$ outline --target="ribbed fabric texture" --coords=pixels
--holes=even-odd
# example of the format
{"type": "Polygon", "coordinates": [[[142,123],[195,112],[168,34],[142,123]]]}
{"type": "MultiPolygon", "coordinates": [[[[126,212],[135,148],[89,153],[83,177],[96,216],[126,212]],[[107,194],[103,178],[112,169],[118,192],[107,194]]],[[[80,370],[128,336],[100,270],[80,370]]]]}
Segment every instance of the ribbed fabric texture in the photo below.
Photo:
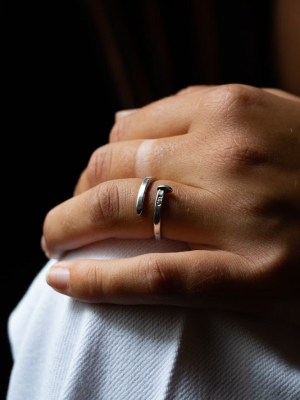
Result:
{"type": "MultiPolygon", "coordinates": [[[[216,312],[165,306],[140,306],[94,305],[78,302],[55,292],[45,283],[45,272],[53,262],[50,262],[37,277],[9,319],[9,333],[14,360],[7,400],[112,400],[210,399],[215,400],[250,399],[295,400],[300,399],[300,330],[259,318],[223,312],[216,312]]],[[[119,240],[111,239],[73,253],[68,257],[105,259],[128,257],[150,252],[185,251],[185,244],[165,240],[158,242],[151,240],[119,240]]]]}

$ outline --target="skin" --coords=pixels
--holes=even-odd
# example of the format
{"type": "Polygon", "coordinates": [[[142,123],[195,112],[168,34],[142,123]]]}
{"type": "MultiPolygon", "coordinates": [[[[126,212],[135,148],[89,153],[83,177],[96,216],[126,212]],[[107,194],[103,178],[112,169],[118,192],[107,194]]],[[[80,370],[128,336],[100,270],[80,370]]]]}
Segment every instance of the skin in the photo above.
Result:
{"type": "MultiPolygon", "coordinates": [[[[58,257],[67,251],[108,237],[137,238],[153,237],[152,217],[156,186],[161,183],[168,183],[175,190],[165,198],[161,235],[173,239],[188,241],[191,252],[168,254],[151,254],[130,259],[105,261],[79,260],[55,264],[47,278],[49,284],[61,293],[89,302],[132,304],[173,304],[178,306],[223,309],[274,317],[300,326],[300,268],[300,160],[300,107],[299,98],[275,89],[264,90],[238,85],[215,87],[190,87],[173,96],[139,109],[117,113],[109,144],[99,149],[94,153],[75,190],[76,197],[50,211],[45,221],[42,245],[48,255],[58,257]],[[135,214],[136,195],[142,178],[148,175],[158,176],[161,180],[151,185],[141,218],[135,214]]],[[[300,0],[277,0],[274,4],[274,51],[278,80],[287,91],[300,96],[300,43],[300,0]]]]}
{"type": "Polygon", "coordinates": [[[76,196],[50,211],[45,220],[43,247],[51,257],[59,257],[67,251],[107,238],[153,238],[152,218],[156,187],[160,184],[169,184],[174,192],[167,195],[163,206],[162,237],[187,242],[192,251],[163,254],[149,254],[122,260],[84,260],[62,261],[54,266],[47,278],[48,283],[59,292],[84,301],[123,304],[165,304],[178,306],[228,310],[273,317],[299,325],[300,307],[300,98],[276,89],[260,89],[244,85],[226,85],[217,87],[191,87],[169,97],[127,114],[119,114],[110,136],[110,143],[95,151],[75,190],[76,196]],[[151,185],[145,201],[145,212],[139,217],[135,211],[136,196],[143,176],[157,176],[161,179],[151,185]]]}

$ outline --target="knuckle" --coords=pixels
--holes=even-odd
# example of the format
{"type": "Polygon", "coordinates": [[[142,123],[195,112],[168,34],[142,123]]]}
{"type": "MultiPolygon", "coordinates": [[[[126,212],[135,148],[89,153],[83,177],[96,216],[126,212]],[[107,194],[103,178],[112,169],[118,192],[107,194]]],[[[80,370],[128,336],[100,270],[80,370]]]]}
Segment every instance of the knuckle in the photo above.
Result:
{"type": "Polygon", "coordinates": [[[90,208],[92,215],[93,220],[97,222],[99,221],[107,227],[111,226],[114,221],[118,220],[120,211],[119,204],[119,189],[116,183],[112,182],[102,184],[98,186],[95,195],[95,199],[93,199],[93,204],[90,208]]]}
{"type": "Polygon", "coordinates": [[[258,93],[260,93],[260,90],[253,87],[236,84],[229,85],[224,85],[220,90],[221,94],[220,94],[225,103],[229,108],[231,106],[237,108],[244,108],[249,106],[256,102],[258,98],[258,93]]]}
{"type": "Polygon", "coordinates": [[[224,171],[234,172],[238,172],[247,168],[263,164],[268,161],[268,157],[260,147],[245,138],[235,138],[233,137],[224,141],[216,147],[214,153],[214,160],[226,170],[224,171]]]}
{"type": "Polygon", "coordinates": [[[265,222],[264,223],[270,237],[272,236],[281,235],[284,230],[288,226],[292,227],[294,221],[294,217],[297,212],[297,207],[285,193],[281,192],[279,196],[272,195],[266,190],[260,192],[259,196],[252,196],[249,201],[251,213],[260,217],[260,218],[264,218],[265,222]]]}
{"type": "Polygon", "coordinates": [[[263,164],[269,161],[269,155],[266,151],[266,146],[258,135],[249,136],[249,118],[255,118],[258,105],[263,105],[263,91],[254,87],[237,84],[229,84],[220,86],[209,91],[205,94],[206,102],[209,106],[211,110],[211,116],[214,116],[213,123],[219,124],[222,123],[222,129],[216,130],[209,144],[210,153],[216,164],[223,168],[225,172],[238,172],[245,168],[263,164]]]}
{"type": "Polygon", "coordinates": [[[159,296],[163,296],[168,297],[178,291],[178,282],[174,277],[170,269],[162,259],[156,256],[153,255],[146,258],[148,259],[142,259],[139,264],[139,272],[146,283],[146,289],[149,295],[154,298],[159,296]]]}
{"type": "Polygon", "coordinates": [[[50,230],[51,222],[50,224],[52,217],[52,210],[48,212],[45,218],[43,226],[43,235],[47,243],[51,241],[51,228],[50,230]]]}
{"type": "Polygon", "coordinates": [[[225,115],[228,119],[228,116],[236,113],[240,113],[244,111],[248,111],[250,107],[256,105],[260,103],[263,95],[263,91],[257,88],[245,85],[237,84],[230,84],[226,85],[222,85],[210,91],[206,95],[206,99],[210,100],[215,107],[216,111],[223,116],[225,115]]]}
{"type": "Polygon", "coordinates": [[[124,140],[129,129],[130,120],[131,120],[130,115],[127,116],[122,118],[121,118],[117,121],[116,121],[111,130],[109,136],[109,142],[118,142],[124,140]]]}
{"type": "Polygon", "coordinates": [[[145,110],[147,110],[147,112],[150,118],[152,117],[154,118],[158,116],[156,115],[161,115],[165,114],[168,110],[168,109],[174,107],[172,106],[176,106],[177,101],[176,96],[172,95],[160,99],[146,106],[145,110]]]}
{"type": "Polygon", "coordinates": [[[177,95],[188,94],[197,90],[200,90],[198,89],[204,86],[196,85],[191,85],[187,87],[180,90],[176,93],[177,95]]]}
{"type": "Polygon", "coordinates": [[[47,214],[44,221],[43,228],[43,235],[45,239],[48,251],[50,251],[51,252],[54,247],[56,242],[55,237],[54,224],[52,223],[54,219],[54,208],[47,213],[47,214]]]}
{"type": "MultiPolygon", "coordinates": [[[[74,197],[78,195],[82,192],[80,186],[79,182],[77,182],[73,192],[73,197],[74,197]]],[[[82,178],[82,174],[81,173],[80,179],[82,178]]]]}
{"type": "Polygon", "coordinates": [[[82,291],[81,295],[85,298],[90,298],[88,299],[92,301],[101,298],[102,301],[104,298],[103,282],[103,278],[101,270],[101,268],[97,268],[96,264],[91,263],[86,267],[84,284],[82,286],[82,291]]]}
{"type": "Polygon", "coordinates": [[[105,180],[109,178],[111,163],[112,155],[112,151],[111,146],[105,145],[96,150],[92,155],[88,164],[87,171],[87,178],[88,182],[92,187],[105,180]]]}

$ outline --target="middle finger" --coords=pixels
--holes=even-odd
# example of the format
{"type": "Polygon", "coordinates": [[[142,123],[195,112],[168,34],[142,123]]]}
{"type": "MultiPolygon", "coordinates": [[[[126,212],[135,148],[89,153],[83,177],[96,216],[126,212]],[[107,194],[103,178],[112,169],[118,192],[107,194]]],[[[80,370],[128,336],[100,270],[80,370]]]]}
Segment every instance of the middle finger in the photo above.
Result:
{"type": "Polygon", "coordinates": [[[166,238],[176,240],[212,246],[217,246],[216,235],[219,230],[218,225],[222,219],[218,217],[220,208],[216,200],[210,192],[171,181],[157,181],[153,183],[148,191],[145,201],[143,214],[139,216],[135,211],[137,194],[141,183],[141,179],[125,179],[105,182],[86,192],[67,201],[50,211],[46,218],[44,225],[44,235],[48,252],[53,258],[58,258],[66,251],[109,238],[153,238],[153,214],[157,185],[166,184],[173,188],[173,192],[166,195],[163,202],[161,235],[166,238]]]}

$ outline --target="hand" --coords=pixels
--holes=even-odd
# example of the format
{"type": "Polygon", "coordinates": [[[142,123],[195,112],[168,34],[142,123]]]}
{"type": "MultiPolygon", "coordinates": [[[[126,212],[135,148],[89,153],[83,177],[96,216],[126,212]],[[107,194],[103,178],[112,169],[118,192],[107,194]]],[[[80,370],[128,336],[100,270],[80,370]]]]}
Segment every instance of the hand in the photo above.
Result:
{"type": "Polygon", "coordinates": [[[58,262],[48,276],[48,283],[60,292],[79,299],[95,302],[130,304],[166,304],[190,307],[215,308],[274,316],[299,324],[300,314],[300,105],[299,98],[274,89],[263,90],[243,85],[226,85],[218,87],[193,87],[176,95],[151,104],[123,118],[119,118],[112,130],[109,144],[98,149],[93,155],[76,188],[76,196],[49,212],[44,225],[45,246],[50,255],[58,257],[66,251],[107,238],[153,238],[152,218],[156,186],[163,183],[170,185],[174,191],[165,198],[162,214],[162,237],[188,242],[191,251],[167,254],[148,254],[130,259],[114,260],[79,260],[58,262]],[[151,186],[142,217],[135,213],[136,196],[143,177],[151,175],[161,179],[151,186]]]}

